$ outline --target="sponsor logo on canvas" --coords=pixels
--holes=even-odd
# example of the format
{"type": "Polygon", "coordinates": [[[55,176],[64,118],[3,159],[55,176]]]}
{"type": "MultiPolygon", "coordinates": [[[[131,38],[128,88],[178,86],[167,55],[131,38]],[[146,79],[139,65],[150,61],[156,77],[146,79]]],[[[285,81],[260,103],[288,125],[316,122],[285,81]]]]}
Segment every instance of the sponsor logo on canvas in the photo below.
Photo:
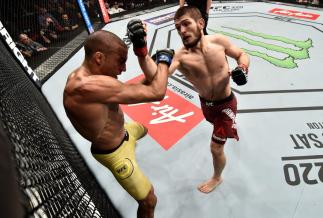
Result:
{"type": "Polygon", "coordinates": [[[169,22],[169,21],[173,21],[174,17],[174,12],[166,14],[159,16],[155,17],[145,20],[146,22],[156,25],[158,25],[169,22]]]}
{"type": "Polygon", "coordinates": [[[281,157],[282,163],[283,164],[282,168],[285,178],[286,183],[291,186],[315,185],[322,186],[323,182],[323,157],[322,153],[323,145],[323,136],[322,132],[323,126],[323,121],[317,121],[315,122],[311,121],[304,124],[308,129],[304,131],[295,132],[291,132],[287,138],[290,138],[289,145],[291,152],[289,152],[291,155],[281,157]]]}
{"type": "MultiPolygon", "coordinates": [[[[148,134],[154,139],[166,150],[173,146],[174,144],[184,136],[193,128],[204,119],[201,109],[196,106],[181,96],[168,89],[165,97],[162,101],[158,102],[143,103],[126,105],[122,105],[122,110],[132,119],[143,124],[149,129],[148,134]]],[[[128,83],[138,82],[143,76],[139,76],[134,79],[129,81],[128,83]]]]}
{"type": "Polygon", "coordinates": [[[225,6],[213,6],[212,5],[211,10],[218,12],[231,12],[238,11],[244,7],[242,6],[233,6],[225,5],[227,6],[223,5],[225,6]]]}
{"type": "Polygon", "coordinates": [[[229,37],[237,39],[242,41],[254,47],[252,49],[242,48],[245,52],[252,56],[258,57],[271,64],[277,67],[282,68],[293,69],[298,67],[297,61],[310,58],[309,49],[313,47],[313,42],[310,38],[302,40],[298,40],[289,38],[283,36],[267,34],[246,29],[241,28],[237,28],[222,26],[222,30],[216,30],[211,28],[207,28],[211,31],[215,33],[220,33],[229,37]],[[269,52],[265,54],[264,49],[269,52]],[[258,51],[257,46],[259,49],[258,51]]]}
{"type": "Polygon", "coordinates": [[[315,14],[311,13],[298,11],[292,10],[283,9],[277,8],[275,8],[271,10],[268,12],[273,13],[279,15],[287,16],[292,17],[298,18],[311,20],[315,20],[320,16],[319,14],[315,14]]]}

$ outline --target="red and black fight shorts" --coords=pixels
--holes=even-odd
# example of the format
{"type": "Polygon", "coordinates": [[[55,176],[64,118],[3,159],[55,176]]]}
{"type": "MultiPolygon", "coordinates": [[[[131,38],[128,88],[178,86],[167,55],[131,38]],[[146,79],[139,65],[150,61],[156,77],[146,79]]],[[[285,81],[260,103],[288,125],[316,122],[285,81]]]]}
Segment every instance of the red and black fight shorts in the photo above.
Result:
{"type": "Polygon", "coordinates": [[[200,97],[201,107],[204,115],[207,121],[213,124],[213,128],[212,139],[215,143],[224,144],[228,138],[234,138],[237,140],[239,140],[236,127],[236,121],[235,121],[237,110],[237,101],[235,96],[232,91],[229,97],[221,100],[210,101],[200,97]]]}

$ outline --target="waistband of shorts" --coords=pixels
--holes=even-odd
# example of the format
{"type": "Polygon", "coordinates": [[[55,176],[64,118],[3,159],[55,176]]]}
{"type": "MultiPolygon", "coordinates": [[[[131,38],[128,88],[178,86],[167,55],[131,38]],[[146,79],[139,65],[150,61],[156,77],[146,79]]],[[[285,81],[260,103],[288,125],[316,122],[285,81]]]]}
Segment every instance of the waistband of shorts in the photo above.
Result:
{"type": "Polygon", "coordinates": [[[234,98],[234,94],[232,91],[229,96],[223,99],[217,100],[213,100],[213,101],[202,98],[204,97],[199,96],[200,100],[203,104],[209,104],[211,103],[216,104],[220,104],[225,103],[230,101],[234,98]]]}
{"type": "Polygon", "coordinates": [[[92,145],[91,149],[91,153],[94,154],[109,154],[114,152],[120,148],[120,147],[124,142],[129,140],[129,134],[127,130],[125,130],[125,134],[123,139],[121,141],[119,145],[114,148],[105,150],[103,149],[92,148],[94,147],[92,145]]]}

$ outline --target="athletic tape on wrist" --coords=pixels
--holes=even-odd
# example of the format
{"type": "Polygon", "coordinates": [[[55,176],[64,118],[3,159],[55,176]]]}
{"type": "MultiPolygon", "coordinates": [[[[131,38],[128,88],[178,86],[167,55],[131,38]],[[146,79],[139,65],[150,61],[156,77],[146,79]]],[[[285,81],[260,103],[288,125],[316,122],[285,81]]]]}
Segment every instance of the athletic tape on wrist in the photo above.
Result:
{"type": "Polygon", "coordinates": [[[133,49],[135,54],[140,57],[145,57],[148,53],[147,46],[146,46],[142,48],[135,48],[133,49]]]}

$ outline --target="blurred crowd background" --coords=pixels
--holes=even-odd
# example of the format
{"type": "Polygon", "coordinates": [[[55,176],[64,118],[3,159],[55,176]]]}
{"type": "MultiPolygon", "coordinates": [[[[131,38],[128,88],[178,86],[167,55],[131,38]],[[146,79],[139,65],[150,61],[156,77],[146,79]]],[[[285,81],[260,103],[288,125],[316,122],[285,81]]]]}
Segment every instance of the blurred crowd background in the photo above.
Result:
{"type": "MultiPolygon", "coordinates": [[[[0,20],[16,43],[17,46],[26,59],[30,67],[34,70],[40,65],[77,36],[86,30],[85,24],[81,15],[77,0],[0,0],[0,20]]],[[[102,0],[111,18],[120,17],[126,14],[145,9],[153,8],[165,5],[178,4],[179,0],[102,0]]],[[[102,21],[98,0],[83,0],[84,5],[95,30],[102,28],[105,24],[102,21]]],[[[291,2],[297,4],[311,5],[315,6],[320,4],[319,0],[281,0],[284,2],[291,2]]]]}
{"type": "MultiPolygon", "coordinates": [[[[70,41],[81,33],[86,31],[84,22],[78,5],[76,0],[1,0],[0,5],[0,20],[11,36],[32,69],[36,68],[46,60],[50,58],[53,54],[62,48],[70,41]]],[[[103,0],[106,8],[111,18],[116,17],[139,10],[177,2],[174,0],[103,0]]],[[[84,0],[83,3],[95,30],[102,28],[105,24],[102,22],[98,0],[84,0]]]]}

